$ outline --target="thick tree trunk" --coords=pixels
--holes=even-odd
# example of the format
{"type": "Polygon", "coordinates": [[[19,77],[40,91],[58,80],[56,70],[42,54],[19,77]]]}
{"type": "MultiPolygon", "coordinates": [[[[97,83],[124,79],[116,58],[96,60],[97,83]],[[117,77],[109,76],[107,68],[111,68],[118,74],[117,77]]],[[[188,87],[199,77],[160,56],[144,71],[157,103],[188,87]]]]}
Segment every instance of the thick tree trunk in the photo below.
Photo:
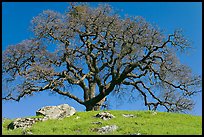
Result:
{"type": "Polygon", "coordinates": [[[86,111],[96,111],[100,110],[102,105],[104,102],[106,98],[105,96],[103,99],[98,102],[94,104],[89,103],[91,104],[90,105],[86,105],[86,111]]]}
{"type": "Polygon", "coordinates": [[[86,109],[86,111],[96,111],[100,110],[102,105],[104,102],[106,97],[105,97],[99,101],[97,102],[93,102],[92,104],[92,99],[95,97],[96,83],[92,82],[89,84],[89,89],[87,90],[88,94],[85,96],[88,97],[84,99],[87,101],[90,101],[88,102],[90,103],[85,105],[86,109]]]}
{"type": "Polygon", "coordinates": [[[86,107],[86,111],[96,111],[100,110],[100,106],[87,105],[86,107]]]}

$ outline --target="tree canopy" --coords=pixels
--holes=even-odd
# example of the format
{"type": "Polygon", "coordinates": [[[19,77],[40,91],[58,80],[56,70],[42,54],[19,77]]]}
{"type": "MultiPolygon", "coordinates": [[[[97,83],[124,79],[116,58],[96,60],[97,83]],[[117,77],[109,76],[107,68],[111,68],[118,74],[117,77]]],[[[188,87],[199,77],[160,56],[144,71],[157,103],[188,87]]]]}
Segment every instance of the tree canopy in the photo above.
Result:
{"type": "Polygon", "coordinates": [[[158,106],[164,107],[167,111],[174,112],[183,112],[187,110],[191,110],[194,104],[191,97],[201,90],[201,76],[194,75],[189,67],[180,63],[176,53],[184,51],[190,47],[189,43],[182,34],[181,30],[175,30],[172,34],[166,35],[156,27],[147,22],[145,19],[139,16],[131,17],[121,17],[108,5],[103,5],[93,8],[86,4],[78,4],[72,3],[64,14],[50,10],[45,10],[37,16],[33,18],[31,27],[34,37],[23,41],[15,45],[11,45],[3,52],[2,59],[2,66],[3,84],[7,83],[17,82],[13,88],[11,87],[4,92],[3,100],[14,100],[19,101],[22,97],[47,90],[68,97],[85,106],[87,111],[92,110],[99,110],[106,98],[111,93],[120,94],[121,89],[125,87],[130,87],[125,91],[129,94],[139,93],[143,98],[144,104],[150,110],[156,110],[158,106]],[[84,97],[78,97],[70,89],[71,86],[80,87],[84,97]],[[50,50],[54,44],[54,49],[50,50]]]}

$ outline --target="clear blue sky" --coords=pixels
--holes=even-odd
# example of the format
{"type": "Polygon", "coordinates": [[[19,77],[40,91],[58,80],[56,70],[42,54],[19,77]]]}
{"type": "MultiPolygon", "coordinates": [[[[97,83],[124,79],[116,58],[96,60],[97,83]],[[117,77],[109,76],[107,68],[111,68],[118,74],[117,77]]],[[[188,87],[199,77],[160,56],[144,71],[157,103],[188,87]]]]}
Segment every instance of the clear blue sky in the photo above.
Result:
{"type": "MultiPolygon", "coordinates": [[[[184,31],[186,36],[192,41],[192,45],[194,48],[188,56],[184,55],[180,55],[181,59],[181,62],[191,67],[193,72],[193,73],[201,75],[202,73],[202,2],[110,2],[109,4],[115,9],[119,10],[124,9],[120,13],[122,16],[126,14],[136,16],[138,15],[143,17],[151,23],[157,24],[160,28],[165,30],[167,34],[171,33],[177,28],[182,28],[184,31]]],[[[50,9],[51,10],[55,10],[60,12],[64,12],[68,4],[64,2],[55,3],[49,2],[2,2],[2,12],[2,52],[6,49],[8,45],[16,44],[27,38],[31,37],[32,35],[29,29],[30,22],[34,16],[36,16],[44,10],[50,9]]],[[[19,102],[9,101],[2,101],[2,117],[13,118],[31,116],[35,115],[36,110],[44,106],[51,105],[56,105],[66,103],[76,108],[77,111],[84,111],[85,107],[70,99],[64,99],[63,97],[56,95],[51,95],[47,92],[43,93],[35,94],[35,96],[24,98],[19,102]]],[[[146,109],[141,101],[136,102],[133,104],[128,104],[125,100],[122,105],[117,105],[120,103],[116,100],[112,100],[111,109],[126,110],[137,110],[146,109]]],[[[189,114],[198,115],[202,115],[202,93],[195,97],[196,103],[195,109],[189,114]]],[[[90,5],[95,6],[98,4],[91,1],[90,5]]]]}

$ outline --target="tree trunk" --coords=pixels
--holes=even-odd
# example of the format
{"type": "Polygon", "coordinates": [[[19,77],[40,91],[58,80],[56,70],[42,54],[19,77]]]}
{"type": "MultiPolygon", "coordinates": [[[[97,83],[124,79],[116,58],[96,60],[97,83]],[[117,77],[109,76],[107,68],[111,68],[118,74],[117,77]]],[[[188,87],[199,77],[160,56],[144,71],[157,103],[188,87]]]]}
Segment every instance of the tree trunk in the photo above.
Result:
{"type": "Polygon", "coordinates": [[[90,101],[89,104],[87,104],[85,105],[86,109],[86,111],[96,111],[100,110],[101,107],[104,102],[106,97],[105,97],[98,102],[95,103],[95,101],[93,104],[91,100],[95,97],[96,83],[94,82],[90,82],[89,85],[89,89],[87,91],[88,93],[86,97],[88,97],[84,100],[89,101],[90,101]]]}
{"type": "Polygon", "coordinates": [[[90,105],[86,105],[86,111],[99,111],[100,110],[102,105],[106,99],[106,97],[103,98],[103,99],[98,102],[94,104],[89,103],[91,104],[90,105]]]}
{"type": "Polygon", "coordinates": [[[88,105],[86,107],[86,111],[96,111],[100,110],[100,106],[88,105]]]}

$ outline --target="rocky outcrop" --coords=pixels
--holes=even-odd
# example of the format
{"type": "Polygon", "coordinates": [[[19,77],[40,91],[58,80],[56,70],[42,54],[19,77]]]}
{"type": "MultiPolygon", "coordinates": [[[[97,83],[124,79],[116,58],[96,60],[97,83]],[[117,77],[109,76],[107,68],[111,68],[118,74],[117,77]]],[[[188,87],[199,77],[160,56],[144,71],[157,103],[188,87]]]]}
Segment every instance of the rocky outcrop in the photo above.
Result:
{"type": "Polygon", "coordinates": [[[33,133],[29,131],[23,130],[22,135],[33,135],[33,133]]]}
{"type": "Polygon", "coordinates": [[[130,117],[132,118],[135,117],[134,115],[130,114],[122,114],[123,116],[127,118],[130,117]]]}
{"type": "Polygon", "coordinates": [[[99,128],[95,128],[91,131],[95,131],[99,133],[99,134],[103,134],[115,131],[118,127],[115,125],[109,125],[99,128]]]}
{"type": "Polygon", "coordinates": [[[42,115],[48,118],[49,119],[58,119],[71,116],[75,114],[76,111],[75,108],[72,107],[67,104],[61,104],[63,105],[53,106],[47,106],[40,109],[36,112],[36,115],[42,115]]]}
{"type": "Polygon", "coordinates": [[[7,128],[10,129],[23,128],[23,129],[31,127],[34,123],[41,121],[45,121],[49,119],[58,119],[74,115],[76,111],[75,109],[67,104],[61,104],[63,105],[53,106],[47,106],[40,109],[36,112],[37,117],[39,115],[45,116],[41,118],[18,118],[14,120],[14,121],[9,124],[7,128]]]}
{"type": "Polygon", "coordinates": [[[132,134],[128,134],[131,135],[141,135],[141,133],[134,133],[132,134]]]}
{"type": "Polygon", "coordinates": [[[98,113],[95,117],[96,117],[100,118],[104,120],[108,120],[112,118],[114,118],[116,117],[108,112],[102,112],[98,113]]]}
{"type": "Polygon", "coordinates": [[[154,111],[153,110],[152,115],[157,115],[157,113],[158,112],[154,111]]]}
{"type": "Polygon", "coordinates": [[[18,118],[16,119],[12,122],[9,124],[7,128],[10,129],[23,128],[23,129],[31,127],[33,124],[39,121],[43,121],[46,119],[42,118],[18,118]]]}

